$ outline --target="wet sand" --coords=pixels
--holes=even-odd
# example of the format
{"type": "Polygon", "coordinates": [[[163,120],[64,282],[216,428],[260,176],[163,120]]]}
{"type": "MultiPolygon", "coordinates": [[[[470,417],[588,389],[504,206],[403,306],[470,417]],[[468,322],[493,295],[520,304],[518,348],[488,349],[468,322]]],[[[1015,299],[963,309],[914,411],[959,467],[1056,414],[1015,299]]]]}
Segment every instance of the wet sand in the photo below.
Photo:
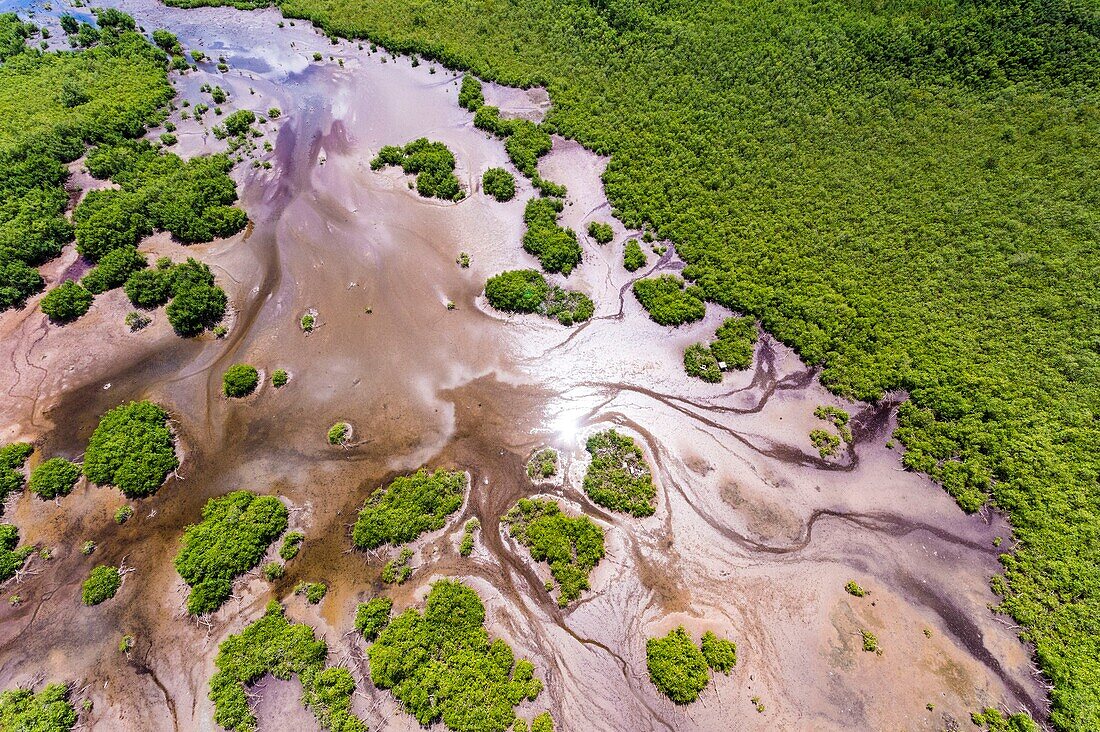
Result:
{"type": "MultiPolygon", "coordinates": [[[[3,357],[0,440],[35,440],[34,462],[56,455],[78,459],[100,413],[128,399],[151,398],[171,411],[184,460],[179,471],[121,527],[110,518],[124,500],[118,490],[85,486],[53,504],[24,492],[5,509],[26,542],[57,548],[54,559],[31,558],[26,575],[3,590],[26,598],[18,608],[0,603],[0,689],[38,679],[72,681],[95,706],[84,718],[95,729],[215,729],[206,689],[219,641],[259,617],[270,598],[284,600],[291,620],[312,624],[360,681],[354,705],[372,729],[415,730],[419,725],[368,682],[362,644],[350,636],[355,604],[384,590],[399,609],[421,602],[433,577],[460,577],[486,601],[489,629],[534,663],[547,691],[519,711],[528,718],[548,707],[563,730],[942,729],[986,705],[1043,712],[1046,703],[1024,647],[989,610],[988,578],[999,570],[994,539],[1010,533],[997,516],[965,516],[939,487],[900,468],[899,451],[887,449],[897,397],[877,406],[841,403],[790,350],[763,337],[753,367],[714,386],[688,379],[681,368],[682,348],[710,336],[728,313],[710,305],[705,321],[670,331],[649,321],[629,291],[632,278],[679,267],[671,252],[632,276],[620,266],[627,232],[615,221],[615,241],[600,247],[583,234],[590,220],[613,221],[598,178],[606,161],[559,137],[540,168],[570,190],[563,221],[581,234],[585,262],[564,284],[590,293],[598,306],[593,321],[570,330],[536,316],[505,316],[487,309],[480,294],[486,277],[505,269],[538,266],[519,246],[530,184],[517,174],[517,199],[502,205],[479,192],[481,173],[493,165],[511,168],[501,142],[472,127],[472,115],[457,106],[458,77],[442,68],[330,42],[301,22],[278,29],[279,13],[207,9],[180,12],[137,0],[120,4],[146,28],[169,27],[190,48],[231,64],[225,75],[212,67],[174,79],[181,98],[200,101],[199,85],[218,84],[232,93],[226,109],[280,107],[282,116],[266,126],[272,170],[239,165],[234,171],[252,226],[232,239],[184,247],[159,234],[141,245],[144,252],[197,257],[213,267],[233,309],[227,338],[178,339],[158,310],[152,326],[132,335],[122,322],[129,306],[120,290],[97,298],[89,314],[69,327],[51,326],[36,308],[0,314],[3,357]],[[184,616],[185,588],[171,565],[181,533],[209,498],[240,487],[284,497],[307,543],[273,586],[253,571],[236,582],[234,598],[204,624],[184,616]],[[378,574],[390,554],[352,552],[348,528],[367,494],[397,474],[424,465],[470,471],[471,496],[444,529],[417,540],[413,579],[398,588],[383,587],[378,574]],[[581,600],[562,611],[542,587],[548,572],[505,535],[498,518],[522,495],[555,496],[607,529],[607,553],[581,600]],[[645,449],[658,485],[657,513],[643,520],[605,512],[580,492],[586,435],[611,425],[634,436],[645,449]],[[738,643],[738,665],[729,677],[718,674],[697,704],[679,708],[657,693],[645,672],[644,640],[680,624],[696,635],[709,629],[738,643]],[[380,147],[422,137],[445,142],[455,154],[468,198],[456,204],[419,198],[397,168],[372,173],[368,163],[380,147]],[[854,446],[824,461],[808,441],[818,404],[838,404],[853,413],[854,446]],[[238,361],[291,373],[289,385],[230,402],[220,395],[222,371],[238,361]],[[79,586],[93,565],[123,562],[132,569],[116,598],[92,609],[79,605],[79,586]],[[560,450],[566,478],[562,486],[530,484],[523,469],[531,451],[548,444],[560,450]],[[317,608],[292,594],[295,583],[322,580],[331,589],[317,608]],[[471,558],[457,555],[463,523],[474,515],[483,523],[471,558]],[[354,425],[347,449],[328,445],[326,429],[339,420],[354,425]],[[883,655],[861,651],[861,629],[876,633],[883,655]],[[317,329],[305,335],[297,322],[310,309],[317,312],[317,329]],[[849,578],[870,590],[861,600],[843,592],[849,578]],[[129,658],[116,648],[124,632],[137,637],[129,658]],[[89,538],[99,545],[89,558],[78,549],[89,538]],[[454,263],[462,250],[472,256],[469,270],[454,263]]],[[[262,729],[311,728],[312,716],[296,712],[297,684],[271,681],[258,690],[262,729]]],[[[546,107],[545,93],[488,87],[487,98],[536,120],[546,107]]],[[[223,149],[218,141],[175,112],[180,155],[223,149]]],[[[52,284],[77,260],[69,251],[43,271],[52,284]]]]}

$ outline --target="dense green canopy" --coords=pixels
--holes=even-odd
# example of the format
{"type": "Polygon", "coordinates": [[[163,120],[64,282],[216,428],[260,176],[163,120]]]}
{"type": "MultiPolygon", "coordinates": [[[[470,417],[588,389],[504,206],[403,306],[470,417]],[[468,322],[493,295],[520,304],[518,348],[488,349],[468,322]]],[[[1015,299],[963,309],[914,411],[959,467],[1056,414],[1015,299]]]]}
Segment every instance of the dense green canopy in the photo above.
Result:
{"type": "Polygon", "coordinates": [[[167,426],[168,413],[151,401],[125,403],[104,414],[89,441],[83,465],[84,475],[93,483],[101,485],[115,485],[129,498],[143,497],[155,492],[179,463],[176,456],[173,436],[167,426]]]}

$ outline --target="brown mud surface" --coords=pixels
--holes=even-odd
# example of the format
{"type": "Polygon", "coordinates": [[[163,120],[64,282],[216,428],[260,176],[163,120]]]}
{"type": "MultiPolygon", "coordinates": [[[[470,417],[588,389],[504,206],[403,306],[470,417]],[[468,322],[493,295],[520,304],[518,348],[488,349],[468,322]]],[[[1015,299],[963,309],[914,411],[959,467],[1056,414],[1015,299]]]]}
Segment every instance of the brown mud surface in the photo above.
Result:
{"type": "MultiPolygon", "coordinates": [[[[491,166],[511,167],[501,143],[472,127],[472,115],[457,106],[458,77],[445,69],[331,42],[301,22],[278,29],[279,13],[208,9],[178,11],[139,0],[120,4],[146,28],[168,27],[191,49],[226,58],[231,71],[220,75],[209,62],[175,82],[181,98],[199,102],[201,83],[219,84],[232,93],[225,110],[282,108],[281,118],[264,126],[272,168],[235,168],[250,228],[234,238],[186,248],[160,234],[143,243],[143,251],[198,258],[213,266],[233,308],[227,337],[176,338],[159,309],[150,328],[131,334],[122,321],[129,307],[121,290],[98,297],[88,315],[68,327],[53,326],[35,307],[0,315],[0,440],[35,440],[33,463],[56,454],[78,460],[101,412],[129,399],[152,398],[172,412],[183,458],[182,468],[121,527],[111,517],[124,500],[118,490],[80,485],[68,498],[46,503],[24,491],[5,510],[27,543],[56,549],[51,561],[35,556],[3,595],[20,594],[22,605],[0,604],[0,689],[41,679],[72,681],[95,706],[82,718],[95,730],[215,729],[206,689],[219,641],[259,617],[270,599],[283,600],[293,621],[312,624],[360,681],[354,704],[372,730],[417,730],[418,724],[368,681],[362,645],[350,633],[356,603],[385,590],[399,609],[422,601],[433,578],[455,576],[473,585],[487,606],[489,628],[535,664],[547,690],[519,710],[527,719],[548,706],[563,730],[890,729],[935,730],[969,724],[969,712],[988,705],[1042,714],[1046,703],[1025,649],[992,612],[988,578],[999,570],[994,538],[1010,532],[996,516],[965,516],[938,486],[900,468],[898,450],[888,449],[897,399],[874,406],[838,402],[789,350],[763,337],[753,367],[710,386],[683,375],[681,349],[712,334],[726,313],[710,305],[705,321],[670,331],[649,321],[629,291],[631,279],[678,266],[671,252],[632,276],[620,266],[627,233],[612,217],[599,178],[606,161],[559,137],[540,170],[570,190],[563,221],[577,230],[586,252],[582,266],[563,284],[589,293],[598,305],[595,319],[571,330],[535,316],[502,316],[483,304],[484,279],[504,269],[537,266],[520,248],[523,206],[532,186],[517,174],[518,197],[503,205],[480,193],[480,175],[491,166]],[[204,624],[185,617],[185,588],[172,565],[181,533],[209,498],[240,488],[284,497],[307,541],[282,580],[269,585],[256,569],[236,582],[234,598],[204,624]],[[378,573],[390,554],[353,552],[348,529],[367,494],[395,475],[424,465],[469,471],[471,496],[445,528],[416,541],[413,579],[398,588],[382,586],[378,573]],[[560,498],[607,529],[607,554],[580,601],[561,611],[542,585],[548,573],[503,532],[498,519],[519,497],[543,493],[560,498]],[[656,692],[645,671],[644,639],[680,624],[736,640],[739,662],[729,677],[718,674],[697,703],[680,708],[656,692]],[[640,520],[602,510],[581,492],[587,434],[610,425],[639,438],[659,487],[656,514],[640,520]],[[456,204],[419,198],[397,168],[372,173],[368,162],[383,144],[402,144],[422,135],[449,145],[469,197],[456,204]],[[852,412],[855,440],[838,458],[822,460],[808,440],[818,404],[837,404],[852,412]],[[221,397],[221,372],[238,362],[290,372],[290,384],[235,401],[221,397]],[[132,567],[116,598],[92,609],[79,604],[80,584],[95,563],[132,567]],[[561,451],[564,484],[532,486],[523,469],[532,451],[547,444],[561,451]],[[292,593],[298,581],[325,581],[331,589],[316,608],[292,593]],[[470,559],[457,554],[463,523],[475,515],[483,524],[470,559]],[[612,221],[616,240],[599,247],[583,233],[591,220],[612,221]],[[344,420],[355,428],[346,448],[328,445],[327,429],[344,420]],[[861,629],[877,634],[882,655],[861,651],[861,629]],[[313,309],[318,327],[305,335],[297,321],[313,309]],[[870,591],[860,600],[843,591],[850,578],[870,591]],[[117,650],[126,632],[137,638],[129,656],[117,650]],[[99,545],[89,558],[78,551],[86,539],[99,545]],[[454,263],[462,250],[472,256],[469,270],[454,263]]],[[[254,689],[262,729],[311,729],[316,721],[297,706],[298,683],[268,679],[254,689]]],[[[487,87],[487,97],[513,114],[537,118],[547,107],[545,92],[487,87]]],[[[223,144],[176,112],[181,155],[222,149],[223,144]]],[[[52,285],[77,261],[71,250],[43,271],[52,285]]]]}

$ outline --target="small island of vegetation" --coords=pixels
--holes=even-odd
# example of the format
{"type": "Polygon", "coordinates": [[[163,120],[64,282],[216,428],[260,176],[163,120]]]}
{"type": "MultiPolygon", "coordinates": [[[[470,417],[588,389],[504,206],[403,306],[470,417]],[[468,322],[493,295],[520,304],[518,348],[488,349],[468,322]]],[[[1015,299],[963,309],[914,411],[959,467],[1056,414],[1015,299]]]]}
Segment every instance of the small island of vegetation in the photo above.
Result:
{"type": "Polygon", "coordinates": [[[562,227],[557,224],[557,218],[564,205],[560,198],[533,198],[527,202],[524,214],[524,221],[527,228],[522,240],[524,250],[538,259],[544,271],[568,276],[581,261],[582,251],[575,232],[571,229],[562,227]]]}
{"type": "Polygon", "coordinates": [[[202,510],[202,522],[186,527],[182,539],[182,547],[173,564],[182,578],[192,588],[187,600],[187,612],[192,615],[200,615],[216,611],[231,596],[233,579],[260,564],[270,545],[287,529],[289,511],[277,497],[256,495],[246,490],[238,490],[221,497],[210,499],[202,510]]]}
{"type": "Polygon", "coordinates": [[[121,573],[117,567],[106,565],[98,565],[93,569],[88,578],[83,584],[81,594],[83,605],[94,606],[114,597],[122,582],[121,573]]]}
{"type": "Polygon", "coordinates": [[[630,436],[620,434],[612,428],[590,436],[586,442],[586,448],[592,459],[584,479],[583,486],[586,493],[595,503],[609,509],[628,513],[639,517],[652,515],[655,508],[653,503],[656,493],[651,474],[642,451],[630,436]]]}
{"type": "Polygon", "coordinates": [[[84,475],[95,485],[116,485],[128,499],[152,495],[179,465],[172,434],[167,425],[169,417],[167,412],[153,402],[141,401],[121,405],[104,414],[89,441],[82,467],[84,475]]]}
{"type": "Polygon", "coordinates": [[[758,337],[756,325],[751,319],[735,317],[726,319],[716,332],[715,339],[708,344],[698,343],[688,347],[684,352],[683,361],[686,374],[710,383],[720,383],[724,371],[735,369],[743,369],[751,367],[755,344],[758,337]]]}
{"type": "Polygon", "coordinates": [[[247,364],[236,364],[227,369],[223,376],[223,392],[226,397],[233,398],[241,398],[249,395],[255,390],[259,383],[259,373],[255,367],[247,364]]]}
{"type": "Polygon", "coordinates": [[[502,168],[490,168],[484,173],[482,181],[485,193],[500,202],[510,201],[515,195],[515,180],[511,173],[502,168]]]}
{"type": "Polygon", "coordinates": [[[520,499],[501,520],[509,527],[511,536],[529,549],[533,559],[547,563],[560,590],[557,602],[563,608],[580,596],[581,592],[589,588],[588,575],[604,556],[604,534],[601,528],[587,516],[571,517],[563,513],[556,501],[536,499],[520,499]]]}
{"type": "Polygon", "coordinates": [[[646,645],[647,667],[651,680],[658,689],[677,704],[688,704],[695,701],[710,682],[708,669],[728,674],[736,663],[736,645],[730,641],[720,638],[710,630],[703,634],[701,646],[696,646],[684,628],[680,625],[663,637],[648,639],[646,645]]]}
{"type": "Polygon", "coordinates": [[[30,689],[19,688],[6,690],[0,696],[0,729],[15,732],[67,732],[75,726],[77,719],[77,713],[69,698],[70,690],[68,685],[57,683],[46,685],[37,695],[30,689]]]}
{"type": "Polygon", "coordinates": [[[684,281],[676,275],[665,274],[654,277],[638,280],[633,285],[633,291],[637,299],[653,321],[665,326],[677,326],[702,319],[705,314],[705,306],[702,296],[702,291],[696,286],[685,287],[684,281]]]}
{"type": "Polygon", "coordinates": [[[373,549],[385,544],[400,545],[414,540],[425,532],[438,530],[444,526],[448,517],[461,507],[468,482],[466,473],[439,469],[434,472],[421,469],[412,475],[396,477],[388,486],[373,491],[360,512],[353,528],[353,544],[360,549],[373,549]]]}
{"type": "Polygon", "coordinates": [[[534,270],[510,270],[491,277],[486,283],[485,294],[490,305],[499,310],[515,313],[533,313],[554,319],[567,326],[590,319],[594,312],[594,302],[583,293],[562,288],[548,283],[542,274],[534,270]]]}
{"type": "Polygon", "coordinates": [[[370,163],[372,170],[377,170],[389,166],[400,166],[406,174],[416,175],[416,189],[421,196],[438,198],[451,201],[458,201],[466,196],[458,179],[454,174],[456,158],[443,142],[430,142],[427,138],[420,138],[402,147],[386,145],[370,163]]]}
{"type": "Polygon", "coordinates": [[[30,489],[43,500],[47,500],[68,495],[72,490],[81,475],[81,467],[60,456],[45,460],[32,471],[29,482],[30,489]]]}

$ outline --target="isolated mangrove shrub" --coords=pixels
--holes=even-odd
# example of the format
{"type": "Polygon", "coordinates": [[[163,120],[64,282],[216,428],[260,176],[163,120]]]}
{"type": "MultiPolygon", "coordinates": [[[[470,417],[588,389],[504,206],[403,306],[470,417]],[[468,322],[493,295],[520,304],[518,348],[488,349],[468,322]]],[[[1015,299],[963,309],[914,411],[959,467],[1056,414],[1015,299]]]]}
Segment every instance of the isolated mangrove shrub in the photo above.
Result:
{"type": "Polygon", "coordinates": [[[630,272],[634,272],[645,266],[647,262],[647,258],[638,241],[634,239],[629,239],[624,248],[624,268],[630,272]]]}
{"type": "Polygon", "coordinates": [[[221,288],[212,285],[201,284],[179,289],[165,310],[169,322],[178,335],[187,337],[197,335],[209,328],[213,328],[224,316],[228,303],[227,296],[221,288]]]}
{"type": "Polygon", "coordinates": [[[319,604],[326,594],[328,588],[325,583],[317,582],[300,582],[295,588],[294,595],[304,595],[309,604],[319,604]]]}
{"type": "Polygon", "coordinates": [[[440,469],[432,473],[423,468],[411,475],[397,477],[388,486],[375,490],[367,500],[357,519],[353,529],[353,542],[359,549],[372,549],[385,544],[398,545],[412,541],[424,533],[442,528],[447,518],[461,507],[468,482],[465,473],[440,469]]]}
{"type": "Polygon", "coordinates": [[[170,274],[162,269],[142,269],[130,275],[124,285],[124,290],[127,297],[135,307],[149,309],[157,307],[167,302],[171,295],[172,282],[170,274]]]}
{"type": "Polygon", "coordinates": [[[133,247],[120,247],[109,252],[100,259],[96,266],[89,271],[81,280],[81,284],[91,293],[98,294],[123,286],[134,273],[148,266],[145,257],[133,247]]]}
{"type": "Polygon", "coordinates": [[[474,76],[467,74],[463,77],[459,93],[458,102],[460,106],[472,112],[476,112],[484,103],[484,99],[481,82],[474,76]]]}
{"type": "Polygon", "coordinates": [[[313,331],[316,323],[316,319],[314,315],[310,313],[306,313],[300,319],[299,324],[302,331],[308,333],[313,331]]]}
{"type": "Polygon", "coordinates": [[[485,193],[500,202],[511,200],[515,195],[515,179],[513,175],[503,168],[494,167],[489,169],[484,173],[482,182],[485,193]]]}
{"type": "Polygon", "coordinates": [[[589,320],[594,313],[595,307],[593,301],[585,294],[579,291],[567,290],[556,285],[550,287],[542,309],[542,314],[557,320],[563,325],[568,326],[589,320]]]}
{"type": "Polygon", "coordinates": [[[822,405],[815,408],[814,414],[817,418],[830,423],[836,428],[839,435],[842,440],[847,443],[851,443],[853,439],[851,429],[849,425],[850,415],[843,409],[830,405],[822,405]]]}
{"type": "Polygon", "coordinates": [[[40,302],[40,307],[50,320],[56,323],[68,323],[78,318],[87,312],[93,302],[93,295],[80,284],[72,280],[68,280],[46,294],[40,302]]]}
{"type": "Polygon", "coordinates": [[[347,441],[350,430],[348,423],[344,422],[333,424],[328,431],[327,436],[329,444],[334,445],[342,445],[347,441]]]}
{"type": "Polygon", "coordinates": [[[37,695],[30,689],[17,688],[4,691],[0,696],[0,729],[16,732],[67,732],[75,726],[78,714],[69,699],[69,687],[64,684],[54,683],[46,686],[37,695]]]}
{"type": "Polygon", "coordinates": [[[474,546],[474,533],[481,528],[480,520],[476,517],[472,517],[465,524],[462,538],[459,547],[459,552],[460,556],[467,557],[472,554],[474,546]]]}
{"type": "Polygon", "coordinates": [[[187,611],[194,616],[216,611],[231,593],[233,579],[258,565],[269,547],[288,528],[288,509],[278,498],[271,496],[258,496],[246,490],[239,490],[208,501],[203,508],[201,522],[187,527],[183,533],[181,550],[174,559],[174,566],[186,583],[192,588],[187,603],[187,611]]]}
{"type": "Polygon", "coordinates": [[[654,277],[638,280],[633,285],[633,291],[637,299],[653,321],[665,326],[677,326],[702,319],[705,314],[705,307],[702,297],[702,291],[696,286],[685,287],[683,279],[675,275],[665,274],[654,277]]]}
{"type": "Polygon", "coordinates": [[[820,457],[824,458],[832,456],[836,454],[839,448],[841,442],[840,437],[829,432],[823,429],[815,429],[810,432],[809,437],[812,444],[819,452],[820,457]]]}
{"type": "Polygon", "coordinates": [[[117,509],[114,514],[114,519],[115,523],[120,525],[123,524],[133,516],[134,512],[133,508],[127,504],[117,509]]]}
{"type": "Polygon", "coordinates": [[[556,475],[558,468],[558,452],[552,448],[545,448],[534,453],[528,462],[526,470],[529,478],[533,480],[541,478],[546,479],[556,475]]]}
{"type": "Polygon", "coordinates": [[[303,687],[302,701],[315,715],[323,729],[339,732],[367,732],[367,726],[351,714],[351,698],[356,686],[348,670],[341,667],[324,667],[328,650],[324,641],[316,639],[312,628],[303,624],[291,624],[286,618],[283,608],[274,600],[267,607],[264,615],[237,634],[230,635],[220,644],[215,661],[216,672],[210,680],[209,697],[214,704],[214,721],[229,732],[256,732],[257,720],[249,705],[247,689],[268,674],[285,681],[297,675],[303,687]]]}
{"type": "Polygon", "coordinates": [[[259,374],[256,368],[247,364],[235,364],[225,371],[223,375],[223,392],[225,396],[232,398],[239,398],[250,395],[259,384],[259,374]]]}
{"type": "Polygon", "coordinates": [[[411,576],[413,572],[413,568],[410,563],[414,553],[410,548],[404,546],[399,553],[398,556],[386,562],[381,572],[380,577],[381,581],[386,584],[395,584],[400,585],[405,583],[411,576]]]}
{"type": "Polygon", "coordinates": [[[689,345],[684,351],[683,360],[685,372],[689,375],[709,383],[719,383],[722,379],[722,373],[718,360],[707,345],[700,343],[689,345]]]}
{"type": "Polygon", "coordinates": [[[34,448],[31,443],[8,443],[0,448],[0,515],[3,510],[3,504],[9,494],[22,490],[25,479],[21,471],[26,461],[33,452],[34,448]]]}
{"type": "Polygon", "coordinates": [[[81,467],[59,456],[45,460],[32,471],[29,482],[30,489],[43,500],[47,500],[68,495],[80,477],[81,473],[81,467]]]}
{"type": "Polygon", "coordinates": [[[490,277],[486,283],[485,292],[488,301],[494,308],[507,312],[534,313],[539,311],[543,305],[549,291],[549,286],[543,276],[535,270],[512,270],[490,277]]]}
{"type": "Polygon", "coordinates": [[[0,524],[0,582],[4,582],[14,576],[23,566],[26,560],[34,551],[34,547],[18,547],[19,535],[17,527],[11,524],[0,524]]]}
{"type": "Polygon", "coordinates": [[[150,401],[124,403],[104,414],[88,443],[82,468],[85,476],[96,485],[116,485],[127,498],[139,498],[153,494],[179,465],[174,446],[174,439],[167,426],[168,412],[150,401]]]}
{"type": "Polygon", "coordinates": [[[427,138],[419,138],[401,148],[393,146],[385,146],[371,162],[371,169],[377,170],[387,166],[400,165],[405,173],[415,175],[417,192],[424,197],[432,197],[454,201],[460,200],[466,196],[455,174],[455,157],[443,142],[430,142],[427,138]]]}
{"type": "Polygon", "coordinates": [[[581,261],[582,251],[574,231],[557,225],[557,217],[564,205],[559,198],[535,198],[528,201],[525,208],[524,220],[527,227],[522,240],[524,250],[538,259],[545,272],[560,273],[567,276],[581,261]]]}
{"type": "Polygon", "coordinates": [[[272,374],[272,385],[276,388],[280,388],[288,383],[289,376],[286,370],[282,369],[275,369],[272,374]]]}
{"type": "Polygon", "coordinates": [[[655,511],[654,500],[657,491],[652,480],[652,476],[641,449],[630,436],[618,434],[613,428],[591,435],[586,442],[586,448],[592,458],[584,479],[583,486],[586,493],[595,503],[609,509],[629,513],[635,516],[649,516],[655,511]]]}
{"type": "Polygon", "coordinates": [[[272,582],[282,578],[285,574],[285,565],[281,563],[273,561],[265,564],[262,569],[262,573],[267,581],[272,582]]]}
{"type": "Polygon", "coordinates": [[[711,631],[706,631],[701,638],[700,649],[708,666],[711,670],[721,672],[728,675],[736,664],[737,660],[735,643],[724,638],[720,638],[711,631]]]}
{"type": "Polygon", "coordinates": [[[558,503],[550,500],[521,499],[502,519],[509,528],[511,536],[529,549],[533,559],[546,562],[560,590],[557,602],[562,608],[579,597],[582,591],[589,588],[588,575],[605,555],[603,530],[586,516],[570,517],[562,512],[558,503]]]}
{"type": "Polygon", "coordinates": [[[250,110],[242,109],[234,112],[227,116],[223,124],[227,132],[232,136],[244,135],[249,132],[251,126],[256,120],[255,113],[250,110]]]}
{"type": "Polygon", "coordinates": [[[372,682],[377,688],[390,690],[406,711],[425,727],[440,721],[453,732],[505,732],[516,719],[514,707],[525,700],[534,700],[542,690],[542,684],[533,674],[534,666],[526,660],[516,661],[511,648],[501,639],[490,641],[484,626],[485,612],[481,600],[473,590],[458,581],[441,580],[432,585],[423,614],[411,607],[391,620],[367,651],[372,682]]]}
{"type": "Polygon", "coordinates": [[[355,629],[362,634],[365,640],[369,642],[374,641],[382,630],[389,624],[393,603],[392,599],[384,596],[378,596],[365,603],[358,603],[354,623],[355,629]]]}
{"type": "Polygon", "coordinates": [[[281,558],[285,561],[289,561],[295,558],[298,554],[304,541],[305,537],[304,533],[300,531],[291,531],[286,534],[283,540],[279,553],[281,558]]]}
{"type": "Polygon", "coordinates": [[[678,704],[686,704],[696,701],[700,693],[709,683],[708,665],[703,653],[695,644],[682,625],[660,638],[649,638],[646,643],[646,655],[647,667],[651,681],[659,691],[678,704]]]}
{"type": "Polygon", "coordinates": [[[613,240],[614,236],[613,229],[609,223],[592,221],[590,222],[587,230],[589,237],[601,245],[607,244],[613,240]]]}
{"type": "Polygon", "coordinates": [[[881,650],[876,635],[870,631],[866,630],[862,630],[860,631],[862,638],[862,650],[868,652],[873,652],[881,654],[881,650]]]}
{"type": "Polygon", "coordinates": [[[716,332],[715,337],[709,345],[698,343],[688,347],[684,354],[684,365],[686,374],[710,383],[721,382],[723,371],[748,368],[752,363],[754,348],[758,336],[756,325],[751,319],[732,317],[726,319],[716,332]]]}
{"type": "Polygon", "coordinates": [[[850,595],[860,598],[865,596],[866,592],[860,585],[853,580],[849,580],[845,586],[845,591],[850,595]]]}
{"type": "Polygon", "coordinates": [[[95,567],[82,585],[81,596],[83,604],[89,606],[94,606],[114,597],[121,584],[121,575],[117,567],[102,565],[95,567]]]}

